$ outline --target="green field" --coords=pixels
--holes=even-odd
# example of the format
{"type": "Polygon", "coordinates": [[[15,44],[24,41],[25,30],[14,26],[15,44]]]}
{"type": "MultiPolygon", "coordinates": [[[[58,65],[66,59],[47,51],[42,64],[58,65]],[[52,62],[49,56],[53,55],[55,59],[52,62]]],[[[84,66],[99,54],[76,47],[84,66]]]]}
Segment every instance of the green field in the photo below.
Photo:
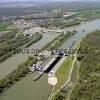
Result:
{"type": "Polygon", "coordinates": [[[9,31],[11,30],[6,28],[8,28],[8,25],[3,23],[0,23],[0,31],[9,31]]]}
{"type": "Polygon", "coordinates": [[[84,21],[85,20],[90,20],[98,18],[100,18],[100,10],[89,10],[85,11],[81,11],[77,16],[78,19],[78,17],[84,21]]]}
{"type": "Polygon", "coordinates": [[[56,74],[58,81],[57,85],[55,87],[54,91],[55,91],[61,87],[68,79],[70,72],[70,71],[72,67],[72,62],[73,62],[72,58],[67,58],[62,65],[61,65],[56,74]]]}

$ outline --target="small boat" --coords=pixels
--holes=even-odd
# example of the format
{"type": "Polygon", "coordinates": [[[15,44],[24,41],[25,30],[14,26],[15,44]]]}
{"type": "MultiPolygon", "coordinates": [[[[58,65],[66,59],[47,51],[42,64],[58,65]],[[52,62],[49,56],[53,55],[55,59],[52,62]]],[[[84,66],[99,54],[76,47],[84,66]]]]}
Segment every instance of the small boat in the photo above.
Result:
{"type": "Polygon", "coordinates": [[[33,77],[33,81],[37,81],[43,74],[43,72],[37,72],[35,76],[33,77]]]}

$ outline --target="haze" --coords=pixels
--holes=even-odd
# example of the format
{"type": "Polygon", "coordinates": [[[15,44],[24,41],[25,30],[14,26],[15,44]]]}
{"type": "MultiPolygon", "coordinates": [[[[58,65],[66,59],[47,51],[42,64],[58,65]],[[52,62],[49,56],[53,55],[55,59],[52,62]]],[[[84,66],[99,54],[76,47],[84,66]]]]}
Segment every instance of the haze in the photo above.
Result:
{"type": "Polygon", "coordinates": [[[51,2],[49,1],[54,2],[63,2],[76,1],[99,1],[97,0],[42,0],[44,1],[38,0],[9,0],[3,1],[5,0],[0,0],[0,2],[13,2],[17,1],[15,2],[19,1],[17,2],[29,1],[42,2],[49,2],[47,1],[51,2]]]}

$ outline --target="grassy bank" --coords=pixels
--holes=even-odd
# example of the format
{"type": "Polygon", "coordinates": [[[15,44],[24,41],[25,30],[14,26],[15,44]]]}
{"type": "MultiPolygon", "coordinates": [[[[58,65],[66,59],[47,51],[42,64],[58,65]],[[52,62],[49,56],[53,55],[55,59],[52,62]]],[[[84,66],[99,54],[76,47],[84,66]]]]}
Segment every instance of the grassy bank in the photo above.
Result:
{"type": "Polygon", "coordinates": [[[63,100],[58,98],[59,92],[57,92],[57,93],[55,92],[60,89],[62,85],[64,85],[67,80],[68,80],[72,66],[73,61],[74,60],[70,57],[66,59],[62,65],[61,65],[56,74],[58,81],[58,82],[54,88],[53,92],[52,93],[52,94],[55,93],[57,94],[54,94],[52,97],[52,100],[63,100]]]}
{"type": "Polygon", "coordinates": [[[59,92],[55,94],[55,96],[51,99],[54,100],[69,100],[70,95],[74,86],[75,86],[78,76],[79,68],[79,63],[76,61],[74,65],[73,72],[72,70],[71,80],[67,83],[69,84],[66,84],[62,89],[61,88],[59,92]]]}
{"type": "Polygon", "coordinates": [[[58,82],[55,87],[54,91],[57,91],[68,79],[72,66],[73,59],[70,57],[66,59],[62,65],[61,65],[56,74],[58,81],[58,82]]]}

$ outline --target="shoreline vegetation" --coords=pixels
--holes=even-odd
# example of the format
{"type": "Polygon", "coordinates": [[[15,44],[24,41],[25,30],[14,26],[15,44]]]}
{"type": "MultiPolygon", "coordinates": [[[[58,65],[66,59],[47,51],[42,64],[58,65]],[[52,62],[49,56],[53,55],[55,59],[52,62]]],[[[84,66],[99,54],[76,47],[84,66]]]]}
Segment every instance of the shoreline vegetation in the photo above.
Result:
{"type": "Polygon", "coordinates": [[[37,33],[33,35],[33,37],[31,39],[23,36],[24,35],[20,34],[16,37],[16,31],[8,33],[7,33],[1,36],[0,39],[0,62],[2,62],[8,58],[9,57],[20,51],[21,49],[26,48],[30,46],[34,43],[35,43],[41,39],[43,37],[42,34],[37,33]]]}
{"type": "Polygon", "coordinates": [[[100,98],[100,31],[96,31],[91,34],[89,34],[86,38],[85,37],[81,43],[80,49],[79,49],[81,52],[81,49],[85,49],[87,50],[87,54],[86,55],[80,54],[77,59],[78,59],[78,60],[80,63],[79,77],[75,86],[71,93],[70,98],[69,100],[77,100],[75,99],[82,100],[93,100],[91,99],[95,100],[99,100],[100,98]]]}
{"type": "Polygon", "coordinates": [[[37,59],[32,57],[28,57],[28,60],[20,65],[19,65],[17,69],[14,70],[11,74],[7,75],[4,79],[0,80],[0,95],[1,95],[8,89],[17,82],[19,81],[29,73],[29,67],[32,66],[33,63],[36,63],[37,59]]]}
{"type": "MultiPolygon", "coordinates": [[[[17,69],[15,70],[10,74],[6,76],[7,77],[1,80],[0,81],[0,93],[1,95],[8,89],[18,81],[19,81],[29,73],[29,67],[31,67],[33,63],[36,63],[37,62],[37,58],[35,57],[29,57],[28,61],[24,62],[23,64],[19,65],[17,69]]],[[[67,34],[65,35],[63,34],[54,39],[52,43],[51,41],[48,45],[47,43],[47,46],[43,47],[46,48],[44,49],[52,47],[53,42],[55,45],[55,47],[55,48],[59,46],[70,36],[75,34],[75,32],[73,33],[69,32],[67,36],[67,34]],[[59,40],[61,39],[64,38],[63,42],[61,41],[61,44],[60,42],[59,40]],[[55,42],[56,41],[59,41],[58,45],[57,43],[56,45],[55,42]]]]}

